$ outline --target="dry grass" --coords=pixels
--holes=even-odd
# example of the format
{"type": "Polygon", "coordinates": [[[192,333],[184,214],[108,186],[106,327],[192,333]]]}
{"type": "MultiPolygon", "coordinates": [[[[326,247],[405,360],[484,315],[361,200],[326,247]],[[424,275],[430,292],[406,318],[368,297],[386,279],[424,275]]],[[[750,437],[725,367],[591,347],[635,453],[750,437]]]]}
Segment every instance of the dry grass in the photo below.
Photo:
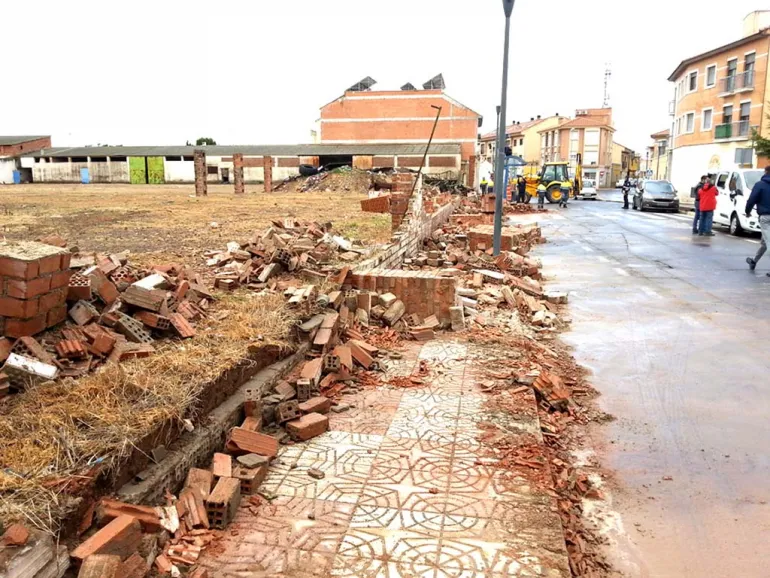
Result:
{"type": "Polygon", "coordinates": [[[42,529],[52,530],[73,505],[64,490],[71,492],[72,486],[96,464],[110,467],[129,454],[136,443],[166,421],[187,418],[204,386],[222,372],[247,357],[249,347],[270,344],[288,345],[287,338],[292,319],[284,307],[284,298],[278,294],[260,296],[237,294],[225,296],[216,311],[222,320],[201,323],[198,334],[193,340],[165,343],[157,354],[146,359],[105,366],[102,370],[78,380],[68,380],[40,385],[11,398],[0,418],[0,462],[6,470],[0,474],[0,520],[23,520],[42,529]]]}
{"type": "Polygon", "coordinates": [[[390,216],[360,212],[360,200],[366,196],[362,190],[334,190],[303,193],[282,191],[266,194],[260,185],[247,185],[247,194],[236,198],[230,185],[210,185],[208,197],[194,197],[193,185],[123,185],[33,184],[0,186],[0,234],[12,240],[32,239],[54,233],[85,250],[116,252],[127,250],[160,260],[179,260],[194,264],[204,249],[222,249],[228,241],[248,239],[257,231],[269,225],[271,220],[291,217],[301,220],[332,221],[339,232],[371,243],[385,242],[390,238],[390,216]]]}

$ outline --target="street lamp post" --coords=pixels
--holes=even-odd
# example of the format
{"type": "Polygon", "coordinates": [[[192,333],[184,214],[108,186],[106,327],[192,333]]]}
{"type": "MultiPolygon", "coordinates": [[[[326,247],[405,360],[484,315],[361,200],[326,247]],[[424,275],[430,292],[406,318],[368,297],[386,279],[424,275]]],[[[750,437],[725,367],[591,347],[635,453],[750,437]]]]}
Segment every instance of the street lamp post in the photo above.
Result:
{"type": "Polygon", "coordinates": [[[497,143],[497,156],[495,166],[494,191],[496,196],[493,247],[493,252],[495,256],[499,255],[501,248],[501,238],[503,203],[503,196],[507,190],[507,184],[500,181],[504,174],[505,154],[506,123],[508,68],[510,28],[510,20],[515,0],[503,0],[503,6],[506,20],[505,25],[504,57],[503,62],[502,92],[500,104],[500,110],[498,122],[497,143]]]}

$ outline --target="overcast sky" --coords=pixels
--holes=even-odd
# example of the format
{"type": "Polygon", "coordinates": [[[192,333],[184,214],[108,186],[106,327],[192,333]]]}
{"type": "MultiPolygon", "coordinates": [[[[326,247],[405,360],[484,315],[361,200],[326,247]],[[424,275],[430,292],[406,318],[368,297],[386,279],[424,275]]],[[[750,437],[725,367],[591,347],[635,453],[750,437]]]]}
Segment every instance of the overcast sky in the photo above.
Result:
{"type": "MultiPolygon", "coordinates": [[[[500,98],[504,17],[501,0],[261,0],[212,2],[164,0],[122,2],[41,0],[30,2],[7,0],[2,7],[3,80],[0,84],[0,134],[52,134],[54,146],[97,144],[172,145],[210,135],[220,144],[278,144],[307,142],[320,108],[364,76],[373,76],[379,89],[396,89],[408,81],[418,86],[442,71],[449,95],[485,116],[482,132],[494,130],[495,107],[500,98]]],[[[508,120],[525,120],[535,115],[574,114],[575,109],[602,106],[605,62],[611,62],[610,103],[614,110],[616,141],[641,151],[652,133],[669,126],[668,105],[673,91],[666,79],[681,60],[741,37],[743,16],[763,6],[761,0],[702,0],[696,3],[679,0],[516,0],[513,16],[508,120]]]]}

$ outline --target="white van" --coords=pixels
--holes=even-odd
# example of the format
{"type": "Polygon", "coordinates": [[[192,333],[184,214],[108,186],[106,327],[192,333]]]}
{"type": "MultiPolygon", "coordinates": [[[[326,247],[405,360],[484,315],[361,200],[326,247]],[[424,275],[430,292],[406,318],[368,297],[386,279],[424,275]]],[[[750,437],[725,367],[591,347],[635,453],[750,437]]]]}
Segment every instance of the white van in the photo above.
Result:
{"type": "Polygon", "coordinates": [[[720,224],[728,227],[731,234],[739,235],[745,231],[760,232],[758,215],[755,208],[752,212],[750,217],[746,217],[745,212],[746,203],[753,187],[761,178],[764,173],[759,169],[732,169],[730,170],[723,170],[715,174],[715,184],[718,190],[717,205],[713,218],[714,224],[720,224]]]}

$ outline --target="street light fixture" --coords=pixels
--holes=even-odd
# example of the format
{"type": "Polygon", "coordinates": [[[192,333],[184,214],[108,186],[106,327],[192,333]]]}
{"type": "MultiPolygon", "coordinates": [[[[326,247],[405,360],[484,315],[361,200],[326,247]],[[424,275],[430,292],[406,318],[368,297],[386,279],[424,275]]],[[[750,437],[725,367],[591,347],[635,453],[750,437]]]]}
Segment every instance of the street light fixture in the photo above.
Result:
{"type": "Polygon", "coordinates": [[[503,6],[506,20],[505,25],[504,57],[503,62],[502,92],[498,123],[497,144],[497,156],[495,166],[494,192],[496,196],[495,203],[495,213],[493,247],[493,252],[495,256],[499,255],[501,248],[501,238],[503,203],[503,196],[507,190],[507,183],[501,183],[500,180],[503,176],[504,172],[503,168],[505,163],[506,116],[507,102],[508,65],[510,30],[510,20],[515,0],[503,0],[503,6]]]}

